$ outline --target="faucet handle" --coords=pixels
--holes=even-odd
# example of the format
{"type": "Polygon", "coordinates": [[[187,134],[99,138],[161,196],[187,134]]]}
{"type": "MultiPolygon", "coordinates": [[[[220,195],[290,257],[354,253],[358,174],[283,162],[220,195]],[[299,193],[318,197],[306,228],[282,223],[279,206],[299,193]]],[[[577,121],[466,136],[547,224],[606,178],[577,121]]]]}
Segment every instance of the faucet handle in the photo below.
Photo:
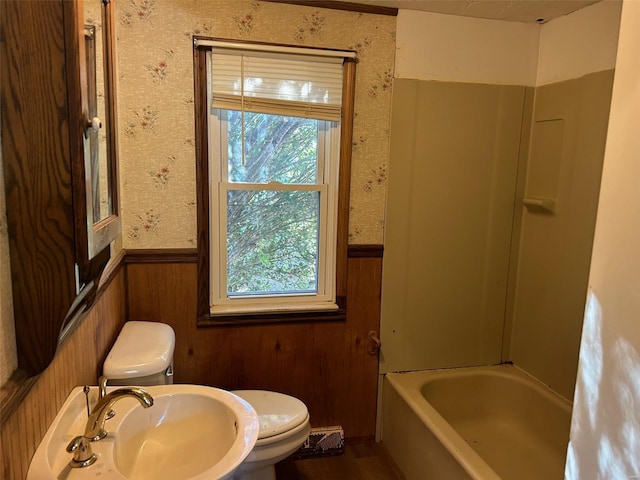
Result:
{"type": "Polygon", "coordinates": [[[87,417],[89,417],[90,416],[91,410],[89,402],[89,398],[90,388],[86,385],[84,385],[83,390],[83,392],[85,396],[85,400],[87,412],[87,417]]]}
{"type": "Polygon", "coordinates": [[[68,464],[73,468],[83,468],[92,465],[99,458],[92,451],[89,439],[83,436],[76,436],[69,444],[66,449],[68,453],[74,453],[73,459],[68,464]]]}

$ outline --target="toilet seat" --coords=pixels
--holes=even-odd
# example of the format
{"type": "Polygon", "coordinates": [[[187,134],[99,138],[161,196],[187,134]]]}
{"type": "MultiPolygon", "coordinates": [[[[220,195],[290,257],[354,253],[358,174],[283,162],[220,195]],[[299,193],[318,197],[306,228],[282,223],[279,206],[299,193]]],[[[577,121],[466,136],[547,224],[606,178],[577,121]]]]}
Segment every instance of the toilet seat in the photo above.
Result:
{"type": "Polygon", "coordinates": [[[259,417],[260,427],[256,446],[264,445],[278,441],[295,434],[299,431],[305,429],[309,419],[308,410],[304,403],[296,398],[278,392],[255,390],[241,390],[232,392],[248,402],[256,411],[259,417]]]}
{"type": "Polygon", "coordinates": [[[259,447],[265,447],[272,444],[281,443],[285,443],[291,438],[298,436],[298,434],[302,432],[307,432],[302,436],[306,439],[309,435],[310,425],[309,417],[307,416],[306,420],[294,428],[278,435],[273,436],[264,438],[258,438],[255,444],[255,450],[259,447]]]}

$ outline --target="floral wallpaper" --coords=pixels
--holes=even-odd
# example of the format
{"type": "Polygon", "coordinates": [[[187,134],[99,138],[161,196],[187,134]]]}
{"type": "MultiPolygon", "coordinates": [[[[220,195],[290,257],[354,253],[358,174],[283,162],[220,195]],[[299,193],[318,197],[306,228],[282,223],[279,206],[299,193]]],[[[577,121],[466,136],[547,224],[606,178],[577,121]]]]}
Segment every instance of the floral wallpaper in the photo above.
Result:
{"type": "Polygon", "coordinates": [[[196,246],[196,210],[192,35],[196,35],[338,49],[350,49],[358,52],[351,187],[349,244],[382,244],[383,226],[389,152],[389,132],[395,39],[396,17],[245,0],[117,0],[116,13],[120,173],[124,248],[188,248],[196,246]]]}

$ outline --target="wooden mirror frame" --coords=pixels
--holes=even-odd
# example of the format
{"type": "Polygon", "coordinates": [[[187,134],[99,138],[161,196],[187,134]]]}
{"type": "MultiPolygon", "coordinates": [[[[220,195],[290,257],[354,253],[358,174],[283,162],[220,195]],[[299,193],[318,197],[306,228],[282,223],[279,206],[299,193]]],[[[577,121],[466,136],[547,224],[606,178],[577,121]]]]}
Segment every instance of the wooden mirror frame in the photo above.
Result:
{"type": "MultiPolygon", "coordinates": [[[[121,233],[121,221],[119,213],[117,130],[116,89],[114,43],[115,34],[114,23],[114,4],[109,0],[85,0],[101,2],[102,21],[102,40],[104,60],[102,70],[104,74],[105,117],[103,121],[106,127],[106,159],[99,159],[108,162],[107,171],[109,178],[109,192],[111,208],[111,214],[94,224],[94,190],[91,178],[92,159],[84,145],[90,140],[85,134],[90,119],[88,77],[87,66],[83,60],[85,56],[84,35],[84,23],[78,27],[80,37],[77,46],[71,46],[79,52],[67,66],[68,74],[75,90],[81,93],[80,97],[81,103],[78,107],[71,109],[70,121],[82,134],[72,141],[72,146],[76,160],[72,162],[72,170],[74,189],[74,220],[76,228],[75,242],[76,246],[76,260],[79,266],[81,283],[87,283],[94,280],[83,273],[87,270],[93,270],[90,264],[92,259],[110,245],[121,233]]],[[[82,12],[78,12],[77,17],[83,18],[82,12]]]]}

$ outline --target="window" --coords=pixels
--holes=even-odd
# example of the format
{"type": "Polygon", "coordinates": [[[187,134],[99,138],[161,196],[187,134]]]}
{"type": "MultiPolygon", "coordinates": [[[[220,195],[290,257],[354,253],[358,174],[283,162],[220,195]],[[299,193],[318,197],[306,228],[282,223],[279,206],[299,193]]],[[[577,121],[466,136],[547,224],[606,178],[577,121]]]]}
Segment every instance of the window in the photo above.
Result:
{"type": "MultiPolygon", "coordinates": [[[[196,71],[204,70],[206,78],[195,84],[206,85],[205,113],[197,117],[206,121],[206,129],[197,129],[207,137],[200,145],[199,156],[206,156],[207,191],[199,187],[199,206],[207,199],[208,244],[198,244],[208,250],[208,299],[204,316],[279,314],[286,312],[344,312],[344,283],[339,280],[346,275],[346,253],[345,222],[347,214],[351,119],[353,87],[345,79],[344,59],[353,57],[353,53],[207,41],[201,41],[200,46],[209,46],[205,54],[196,55],[196,71]],[[343,118],[345,100],[343,85],[347,93],[348,118],[343,118]],[[340,148],[346,138],[349,148],[340,148]],[[204,69],[198,67],[204,58],[204,69]]],[[[203,170],[205,161],[201,158],[198,169],[203,170]]]]}

